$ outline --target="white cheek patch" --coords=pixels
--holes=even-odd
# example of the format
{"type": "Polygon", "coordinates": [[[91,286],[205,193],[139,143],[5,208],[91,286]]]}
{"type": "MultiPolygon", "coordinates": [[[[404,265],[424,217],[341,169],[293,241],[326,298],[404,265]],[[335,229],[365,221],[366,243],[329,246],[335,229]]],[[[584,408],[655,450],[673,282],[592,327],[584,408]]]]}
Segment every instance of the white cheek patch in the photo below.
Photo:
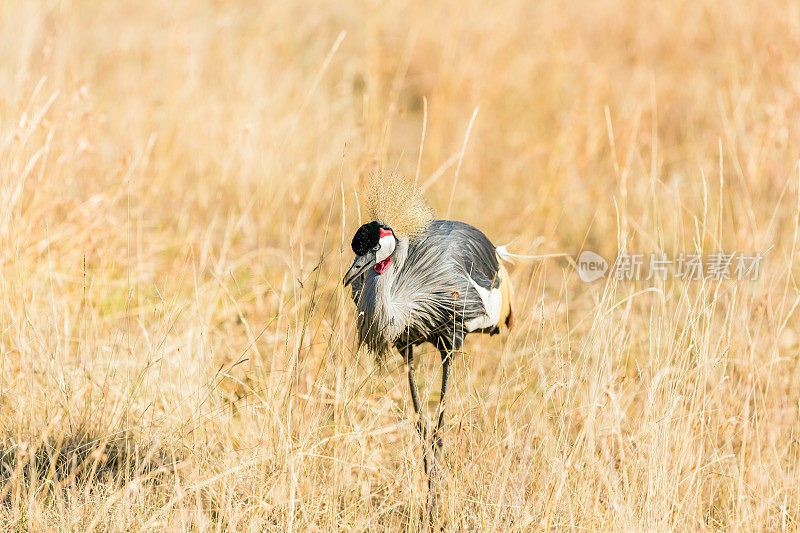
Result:
{"type": "Polygon", "coordinates": [[[395,238],[391,235],[387,235],[380,238],[379,242],[380,248],[376,254],[376,260],[378,263],[384,260],[390,256],[394,252],[396,244],[395,238]]]}

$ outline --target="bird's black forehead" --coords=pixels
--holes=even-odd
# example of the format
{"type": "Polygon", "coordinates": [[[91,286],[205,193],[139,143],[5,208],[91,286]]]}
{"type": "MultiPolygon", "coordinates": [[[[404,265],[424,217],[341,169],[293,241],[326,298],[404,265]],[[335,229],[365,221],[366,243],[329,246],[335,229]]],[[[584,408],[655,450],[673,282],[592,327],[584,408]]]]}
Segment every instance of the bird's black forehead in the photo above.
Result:
{"type": "Polygon", "coordinates": [[[364,255],[375,246],[379,243],[380,237],[380,224],[375,221],[363,225],[358,229],[353,238],[352,243],[352,250],[358,255],[364,255]]]}

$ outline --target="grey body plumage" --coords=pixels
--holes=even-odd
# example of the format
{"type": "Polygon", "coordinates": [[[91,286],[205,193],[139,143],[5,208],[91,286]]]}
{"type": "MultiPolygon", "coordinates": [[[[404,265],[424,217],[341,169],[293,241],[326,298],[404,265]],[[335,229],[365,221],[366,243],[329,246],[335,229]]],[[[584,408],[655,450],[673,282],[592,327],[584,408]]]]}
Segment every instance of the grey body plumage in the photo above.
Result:
{"type": "MultiPolygon", "coordinates": [[[[401,350],[403,345],[430,342],[442,350],[458,349],[468,331],[464,324],[487,314],[486,305],[475,284],[488,292],[500,285],[499,266],[494,246],[482,232],[466,223],[444,220],[435,220],[421,233],[415,237],[398,239],[392,262],[384,273],[379,274],[370,268],[353,282],[352,295],[357,304],[359,343],[382,356],[395,344],[401,350]]],[[[497,323],[487,328],[492,332],[497,331],[497,323]]]]}

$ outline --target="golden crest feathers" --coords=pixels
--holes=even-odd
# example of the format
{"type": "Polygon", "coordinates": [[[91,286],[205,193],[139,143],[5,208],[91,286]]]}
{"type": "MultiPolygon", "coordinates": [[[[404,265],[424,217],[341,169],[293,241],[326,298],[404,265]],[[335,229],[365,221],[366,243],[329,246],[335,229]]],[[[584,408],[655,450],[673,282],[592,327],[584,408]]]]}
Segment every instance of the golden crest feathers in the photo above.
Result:
{"type": "Polygon", "coordinates": [[[390,227],[398,237],[411,237],[423,231],[434,219],[434,212],[418,187],[401,176],[393,173],[389,174],[375,172],[370,177],[366,186],[365,203],[368,216],[371,220],[376,220],[390,227]]]}

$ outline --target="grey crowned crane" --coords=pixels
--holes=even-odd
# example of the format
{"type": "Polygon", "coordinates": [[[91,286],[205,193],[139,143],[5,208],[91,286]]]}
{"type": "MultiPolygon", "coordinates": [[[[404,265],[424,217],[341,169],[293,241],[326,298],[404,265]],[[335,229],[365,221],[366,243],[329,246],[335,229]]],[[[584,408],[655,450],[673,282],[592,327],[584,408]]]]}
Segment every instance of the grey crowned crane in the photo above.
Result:
{"type": "Polygon", "coordinates": [[[352,248],[357,257],[343,279],[344,286],[352,283],[352,295],[358,310],[357,325],[359,346],[365,346],[377,356],[384,356],[394,346],[405,359],[412,403],[417,417],[417,427],[423,442],[423,462],[429,482],[429,507],[435,504],[435,474],[442,444],[441,436],[451,364],[468,333],[497,334],[502,326],[512,326],[511,289],[509,277],[498,259],[501,253],[481,231],[463,222],[434,219],[433,212],[417,188],[395,174],[384,178],[377,176],[371,181],[366,200],[370,222],[359,227],[352,241],[352,248]],[[429,444],[426,411],[420,401],[416,380],[413,347],[426,342],[433,344],[440,352],[442,359],[441,393],[437,410],[437,419],[429,444]]]}

